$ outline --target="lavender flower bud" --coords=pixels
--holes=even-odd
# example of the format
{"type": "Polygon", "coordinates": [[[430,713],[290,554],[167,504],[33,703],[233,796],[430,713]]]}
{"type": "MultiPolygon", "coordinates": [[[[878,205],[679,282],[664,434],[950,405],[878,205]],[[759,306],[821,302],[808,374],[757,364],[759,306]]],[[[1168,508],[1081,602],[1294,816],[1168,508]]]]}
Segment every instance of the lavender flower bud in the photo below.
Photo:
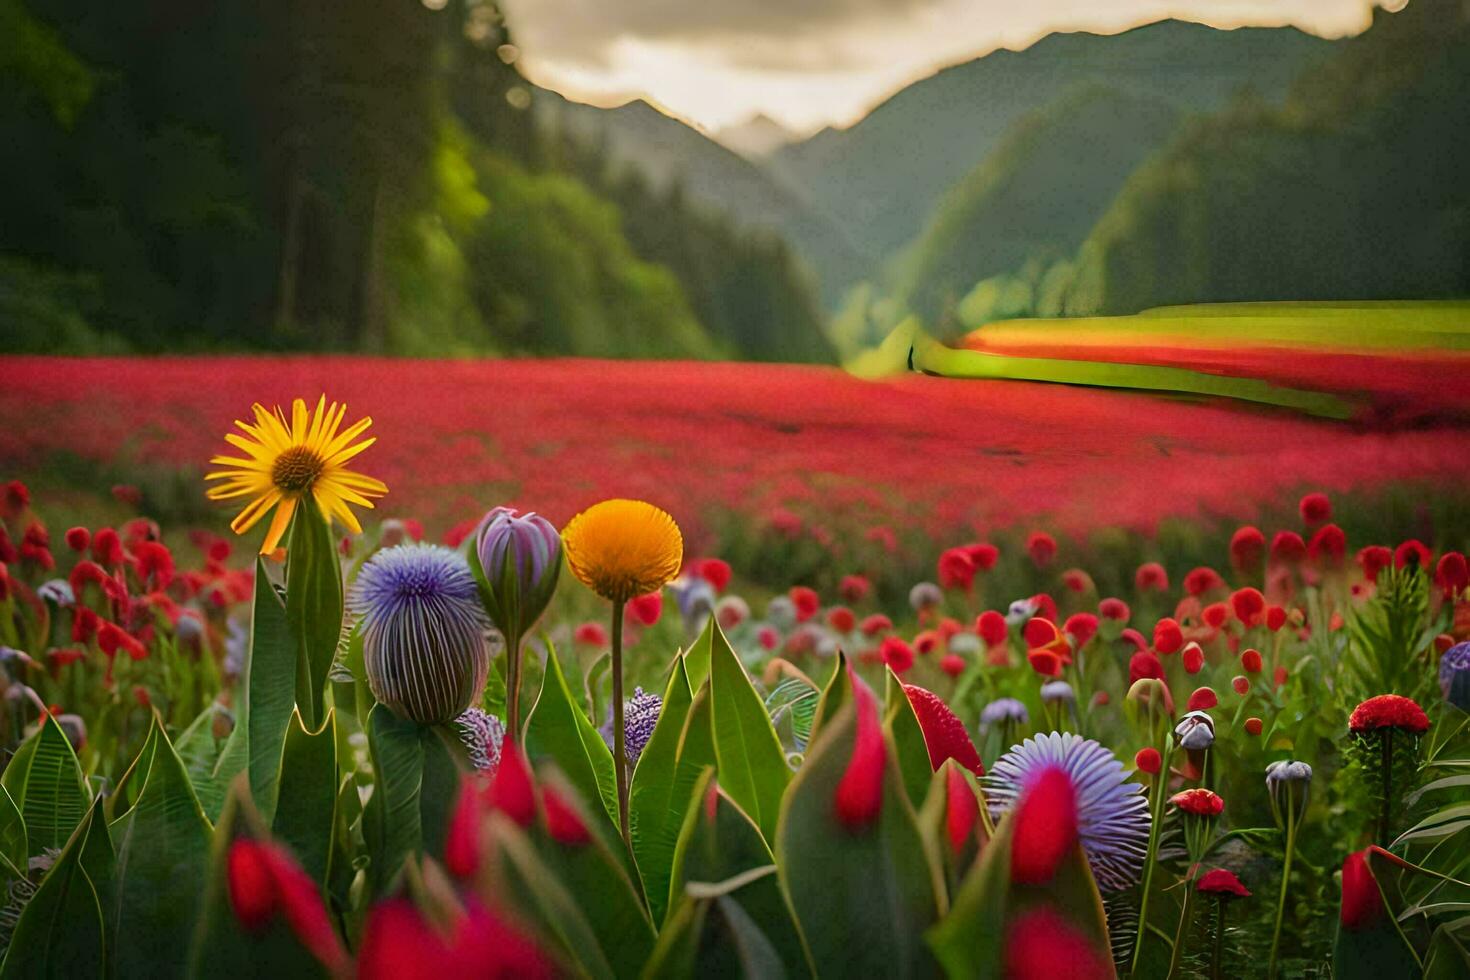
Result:
{"type": "Polygon", "coordinates": [[[520,637],[526,635],[544,612],[556,589],[562,564],[561,536],[550,522],[534,513],[520,514],[510,508],[498,507],[491,510],[481,522],[471,549],[481,601],[489,618],[504,635],[520,637]]]}
{"type": "Polygon", "coordinates": [[[916,612],[920,612],[937,607],[943,602],[943,593],[939,586],[931,582],[918,582],[910,589],[909,596],[910,605],[916,612]]]}
{"type": "Polygon", "coordinates": [[[469,707],[456,720],[461,738],[467,750],[471,763],[476,770],[487,775],[493,775],[498,768],[505,731],[499,718],[475,707],[469,707]]]}
{"type": "Polygon", "coordinates": [[[1281,760],[1268,764],[1266,771],[1266,783],[1269,791],[1273,816],[1278,827],[1284,829],[1288,812],[1292,814],[1293,823],[1300,823],[1309,803],[1310,785],[1313,775],[1312,768],[1305,763],[1291,760],[1281,760]]]}
{"type": "Polygon", "coordinates": [[[1183,748],[1192,751],[1203,751],[1212,747],[1215,736],[1213,718],[1205,711],[1191,711],[1186,714],[1175,729],[1175,734],[1183,748]]]}
{"type": "Polygon", "coordinates": [[[1059,680],[1056,680],[1043,684],[1040,690],[1040,696],[1043,702],[1050,703],[1063,702],[1070,703],[1075,701],[1075,692],[1069,683],[1059,680]]]}
{"type": "Polygon", "coordinates": [[[1470,712],[1470,642],[1463,642],[1452,647],[1442,655],[1438,670],[1438,677],[1443,697],[1449,703],[1462,711],[1470,712]]]}
{"type": "MultiPolygon", "coordinates": [[[[659,696],[645,692],[641,687],[635,687],[633,697],[624,702],[624,751],[630,765],[636,762],[653,734],[663,703],[659,696]]],[[[607,720],[599,731],[610,748],[615,748],[611,705],[609,705],[607,720]]]]}

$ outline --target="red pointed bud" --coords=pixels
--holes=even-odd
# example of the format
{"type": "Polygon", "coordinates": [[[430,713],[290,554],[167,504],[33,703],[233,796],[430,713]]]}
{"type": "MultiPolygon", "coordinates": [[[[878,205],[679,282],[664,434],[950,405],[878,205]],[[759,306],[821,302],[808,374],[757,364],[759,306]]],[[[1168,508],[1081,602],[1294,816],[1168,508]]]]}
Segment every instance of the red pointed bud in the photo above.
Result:
{"type": "Polygon", "coordinates": [[[1038,885],[1048,883],[1077,840],[1077,818],[1075,792],[1070,776],[1061,768],[1052,766],[1041,771],[1025,790],[1016,809],[1011,851],[1011,881],[1017,883],[1038,885]]]}
{"type": "Polygon", "coordinates": [[[972,838],[976,824],[980,816],[978,799],[962,773],[957,767],[949,767],[946,771],[946,833],[951,850],[957,855],[962,853],[966,842],[972,838]]]}
{"type": "Polygon", "coordinates": [[[1377,881],[1367,860],[1367,850],[1349,854],[1344,862],[1342,870],[1342,893],[1340,919],[1342,927],[1350,931],[1361,931],[1371,927],[1381,919],[1384,910],[1382,898],[1377,881]]]}
{"type": "Polygon", "coordinates": [[[495,809],[500,810],[521,827],[529,827],[534,818],[536,809],[534,786],[528,762],[522,750],[508,740],[503,748],[499,765],[486,794],[487,802],[495,809]]]}
{"type": "Polygon", "coordinates": [[[588,844],[591,840],[591,835],[586,825],[573,807],[551,786],[545,786],[542,792],[542,797],[548,832],[552,839],[563,845],[578,847],[588,844]]]}
{"type": "Polygon", "coordinates": [[[850,672],[856,711],[856,734],[851,757],[834,796],[835,813],[838,820],[849,831],[856,833],[866,831],[879,815],[883,799],[883,783],[887,754],[874,694],[860,678],[850,672]]]}
{"type": "Polygon", "coordinates": [[[461,878],[471,878],[478,872],[480,865],[480,828],[483,811],[482,795],[484,791],[471,777],[462,780],[445,841],[445,865],[451,874],[461,878]]]}
{"type": "Polygon", "coordinates": [[[1105,980],[1114,976],[1111,959],[1066,918],[1049,906],[1040,906],[1019,914],[1006,930],[1004,958],[1004,977],[1008,980],[1054,980],[1064,977],[1074,980],[1105,980]]]}
{"type": "Polygon", "coordinates": [[[273,882],[262,853],[263,845],[247,838],[239,838],[231,843],[227,856],[227,883],[231,907],[240,923],[249,932],[259,932],[268,926],[275,913],[276,899],[273,882]]]}

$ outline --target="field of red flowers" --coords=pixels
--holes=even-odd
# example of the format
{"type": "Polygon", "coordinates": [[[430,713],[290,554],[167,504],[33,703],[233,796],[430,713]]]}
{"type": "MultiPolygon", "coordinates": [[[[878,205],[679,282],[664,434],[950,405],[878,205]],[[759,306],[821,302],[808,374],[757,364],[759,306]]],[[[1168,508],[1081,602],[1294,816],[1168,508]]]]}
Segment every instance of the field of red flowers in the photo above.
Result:
{"type": "Polygon", "coordinates": [[[1331,422],[1235,405],[1056,385],[903,377],[877,382],[856,380],[834,369],[744,364],[569,361],[411,361],[340,357],[93,359],[10,358],[0,361],[0,471],[9,477],[41,478],[57,453],[130,471],[201,471],[235,418],[245,417],[252,402],[284,403],[294,397],[346,399],[350,416],[372,415],[374,433],[391,452],[373,452],[364,468],[392,488],[382,513],[418,516],[440,530],[501,501],[541,511],[558,522],[603,496],[624,495],[656,501],[696,532],[718,513],[733,509],[784,531],[894,526],[939,533],[1024,525],[1039,518],[1063,533],[1105,524],[1147,529],[1168,516],[1244,517],[1302,487],[1341,492],[1398,480],[1460,481],[1470,477],[1470,429],[1446,422],[1411,429],[1331,422]]]}

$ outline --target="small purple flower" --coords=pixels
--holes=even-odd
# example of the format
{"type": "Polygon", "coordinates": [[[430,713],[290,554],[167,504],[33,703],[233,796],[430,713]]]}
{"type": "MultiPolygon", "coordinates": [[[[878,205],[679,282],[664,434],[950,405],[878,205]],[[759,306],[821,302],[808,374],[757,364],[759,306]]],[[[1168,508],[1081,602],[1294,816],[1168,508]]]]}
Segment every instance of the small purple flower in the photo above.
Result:
{"type": "Polygon", "coordinates": [[[1025,740],[998,759],[983,781],[994,818],[998,818],[1015,803],[1032,778],[1049,767],[1060,767],[1070,775],[1076,791],[1078,832],[1094,876],[1102,891],[1119,891],[1137,883],[1145,860],[1150,827],[1150,816],[1141,784],[1130,782],[1123,764],[1099,742],[1070,733],[1053,732],[1025,740]]]}
{"type": "Polygon", "coordinates": [[[1026,724],[1029,720],[1029,714],[1024,704],[1016,698],[1001,698],[987,704],[981,713],[980,720],[982,726],[988,727],[1010,723],[1026,724]]]}
{"type": "Polygon", "coordinates": [[[476,770],[487,775],[493,775],[498,768],[505,730],[499,718],[475,707],[469,707],[456,720],[461,738],[468,752],[471,763],[476,770]]]}
{"type": "Polygon", "coordinates": [[[489,659],[483,614],[477,600],[475,580],[463,556],[440,546],[411,544],[378,551],[362,568],[349,594],[348,607],[359,619],[362,632],[365,673],[374,696],[401,717],[426,725],[454,720],[481,695],[488,671],[489,659]]]}
{"type": "Polygon", "coordinates": [[[910,589],[909,596],[910,605],[916,612],[920,612],[937,607],[943,602],[943,593],[939,586],[931,582],[924,581],[916,584],[910,589]]]}
{"type": "Polygon", "coordinates": [[[484,576],[480,584],[481,597],[487,613],[497,628],[507,635],[524,636],[541,616],[555,591],[560,574],[562,550],[560,534],[549,521],[533,513],[521,514],[508,507],[495,507],[482,520],[473,542],[474,555],[484,576]]]}
{"type": "MultiPolygon", "coordinates": [[[[661,697],[646,692],[640,687],[635,687],[633,697],[624,702],[624,750],[629,764],[635,764],[652,735],[660,714],[662,705],[661,697]]],[[[607,719],[599,731],[609,748],[615,750],[611,705],[609,705],[607,719]]]]}
{"type": "Polygon", "coordinates": [[[1470,642],[1464,642],[1453,646],[1442,655],[1438,671],[1438,677],[1443,697],[1452,705],[1463,711],[1470,712],[1470,642]]]}

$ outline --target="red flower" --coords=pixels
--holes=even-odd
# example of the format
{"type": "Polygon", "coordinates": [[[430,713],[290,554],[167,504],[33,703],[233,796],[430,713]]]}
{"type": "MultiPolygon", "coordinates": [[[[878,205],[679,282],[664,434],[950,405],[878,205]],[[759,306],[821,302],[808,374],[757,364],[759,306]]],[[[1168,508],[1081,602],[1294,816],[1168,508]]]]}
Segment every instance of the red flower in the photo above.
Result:
{"type": "Polygon", "coordinates": [[[580,643],[600,648],[606,646],[608,642],[607,630],[598,622],[585,622],[574,629],[574,641],[580,643]]]}
{"type": "Polygon", "coordinates": [[[507,736],[502,748],[500,762],[485,794],[485,801],[491,808],[499,810],[519,826],[528,828],[534,819],[536,806],[533,778],[524,752],[507,736]]]}
{"type": "Polygon", "coordinates": [[[49,650],[46,655],[49,662],[60,668],[76,662],[86,657],[86,651],[74,647],[69,648],[60,648],[49,650]]]}
{"type": "Polygon", "coordinates": [[[1154,649],[1160,654],[1167,655],[1177,652],[1182,646],[1184,641],[1181,627],[1174,619],[1166,617],[1158,621],[1154,629],[1153,642],[1154,649]]]}
{"type": "Polygon", "coordinates": [[[864,618],[860,625],[860,629],[863,634],[870,637],[890,630],[894,627],[891,619],[882,613],[874,613],[864,618]]]}
{"type": "Polygon", "coordinates": [[[1187,573],[1184,579],[1184,587],[1187,594],[1198,597],[1211,590],[1224,587],[1225,583],[1216,571],[1208,567],[1200,566],[1187,573]]]}
{"type": "Polygon", "coordinates": [[[1052,650],[1041,648],[1028,651],[1027,656],[1029,664],[1036,673],[1045,677],[1061,677],[1064,665],[1062,659],[1052,650]]]}
{"type": "Polygon", "coordinates": [[[548,834],[556,842],[566,846],[579,847],[590,843],[591,835],[585,824],[574,808],[551,786],[544,786],[542,792],[542,799],[548,834]]]}
{"type": "Polygon", "coordinates": [[[1253,569],[1259,565],[1265,552],[1266,541],[1263,533],[1255,526],[1248,525],[1240,527],[1233,535],[1229,545],[1232,566],[1241,572],[1253,569]]]}
{"type": "Polygon", "coordinates": [[[886,664],[897,674],[902,674],[906,672],[912,667],[915,657],[914,649],[898,636],[887,636],[880,645],[879,652],[881,660],[886,664]]]}
{"type": "Polygon", "coordinates": [[[972,838],[979,815],[979,805],[977,797],[964,776],[957,767],[950,767],[946,773],[946,835],[952,851],[957,855],[962,853],[966,842],[972,838]]]}
{"type": "Polygon", "coordinates": [[[1148,649],[1148,643],[1139,631],[1130,627],[1123,630],[1120,634],[1120,638],[1133,645],[1136,650],[1140,651],[1148,649]]]}
{"type": "Polygon", "coordinates": [[[1259,590],[1250,587],[1237,590],[1230,597],[1231,606],[1236,617],[1243,624],[1249,627],[1259,625],[1263,619],[1266,607],[1265,598],[1259,590]]]}
{"type": "Polygon", "coordinates": [[[658,592],[636,597],[628,602],[626,608],[632,619],[644,626],[652,626],[657,623],[661,616],[662,606],[662,594],[658,592]]]}
{"type": "Polygon", "coordinates": [[[1326,524],[1316,531],[1308,543],[1308,556],[1314,562],[1320,565],[1330,565],[1335,566],[1341,563],[1345,556],[1347,544],[1346,534],[1335,524],[1326,524]]]}
{"type": "Polygon", "coordinates": [[[931,630],[925,630],[915,636],[913,645],[917,653],[921,655],[927,655],[939,646],[941,639],[937,631],[931,630]]]}
{"type": "Polygon", "coordinates": [[[718,558],[704,558],[692,563],[693,574],[707,582],[717,593],[723,592],[728,585],[732,575],[731,567],[728,563],[718,558]]]}
{"type": "Polygon", "coordinates": [[[1287,611],[1282,606],[1276,605],[1271,605],[1266,610],[1264,618],[1266,626],[1270,631],[1275,632],[1280,630],[1287,620],[1287,611]]]}
{"type": "Polygon", "coordinates": [[[1032,602],[1036,609],[1035,617],[1055,623],[1058,615],[1058,609],[1056,603],[1050,595],[1045,593],[1040,593],[1030,597],[1032,602]]]}
{"type": "Polygon", "coordinates": [[[795,609],[797,622],[805,622],[815,616],[820,607],[820,600],[815,590],[805,586],[795,586],[789,590],[789,596],[793,603],[795,609]]]}
{"type": "Polygon", "coordinates": [[[988,543],[975,543],[964,546],[964,550],[968,553],[978,570],[983,571],[990,571],[995,565],[999,556],[999,552],[996,546],[988,543]]]}
{"type": "Polygon", "coordinates": [[[936,772],[945,760],[951,759],[980,776],[984,775],[983,765],[963,723],[940,697],[925,689],[914,685],[904,685],[904,690],[917,718],[926,743],[932,767],[936,772]]]}
{"type": "Polygon", "coordinates": [[[1306,555],[1306,545],[1300,535],[1291,531],[1281,531],[1276,534],[1271,543],[1270,554],[1272,562],[1287,564],[1296,564],[1302,561],[1306,555]]]}
{"type": "Polygon", "coordinates": [[[1071,663],[1071,647],[1068,640],[1052,621],[1040,618],[1033,618],[1026,623],[1023,633],[1029,652],[1045,651],[1053,654],[1061,663],[1071,663]]]}
{"type": "Polygon", "coordinates": [[[1162,766],[1162,757],[1158,750],[1152,747],[1145,747],[1137,752],[1135,756],[1135,767],[1140,771],[1152,775],[1158,774],[1162,766]]]}
{"type": "Polygon", "coordinates": [[[1401,569],[1412,563],[1417,567],[1427,572],[1431,569],[1432,555],[1427,546],[1414,538],[1403,542],[1394,550],[1394,568],[1401,569]]]}
{"type": "Polygon", "coordinates": [[[1430,726],[1430,721],[1421,707],[1410,698],[1392,694],[1385,694],[1370,698],[1360,703],[1351,714],[1349,721],[1350,732],[1359,733],[1388,728],[1397,729],[1419,734],[1425,732],[1430,726]]]}
{"type": "Polygon", "coordinates": [[[1232,680],[1232,687],[1237,694],[1243,696],[1248,695],[1250,688],[1250,682],[1248,678],[1243,675],[1236,675],[1232,680]]]}
{"type": "Polygon", "coordinates": [[[1177,807],[1183,812],[1197,816],[1208,817],[1218,816],[1223,810],[1224,803],[1221,797],[1209,790],[1201,788],[1192,788],[1177,793],[1170,797],[1168,802],[1177,807]]]}
{"type": "Polygon", "coordinates": [[[295,936],[324,965],[332,972],[344,970],[347,965],[347,953],[333,927],[316,885],[285,850],[276,845],[241,837],[232,842],[227,857],[227,882],[229,897],[237,918],[248,931],[261,932],[279,912],[295,936]]]}
{"type": "Polygon", "coordinates": [[[769,625],[763,625],[757,632],[757,641],[766,651],[774,650],[779,643],[780,638],[779,634],[775,628],[769,625]]]}
{"type": "Polygon", "coordinates": [[[1224,869],[1215,869],[1201,876],[1197,881],[1196,888],[1199,892],[1224,896],[1248,897],[1252,894],[1240,881],[1234,873],[1224,869]]]}
{"type": "Polygon", "coordinates": [[[1263,659],[1261,653],[1254,649],[1247,649],[1241,653],[1240,659],[1243,670],[1250,674],[1255,674],[1260,672],[1263,668],[1263,659]]]}
{"type": "Polygon", "coordinates": [[[1367,859],[1368,850],[1350,853],[1344,861],[1342,869],[1342,897],[1340,911],[1340,921],[1343,928],[1355,932],[1368,929],[1380,920],[1384,910],[1381,891],[1367,859]]]}
{"type": "Polygon", "coordinates": [[[3,506],[0,515],[7,518],[17,517],[26,510],[30,502],[30,494],[26,485],[19,480],[11,480],[5,486],[0,501],[3,506]]]}
{"type": "Polygon", "coordinates": [[[1017,916],[1006,930],[1003,977],[1008,980],[1106,980],[1115,975],[1108,957],[1068,920],[1049,906],[1041,905],[1033,907],[1017,916]]]}
{"type": "Polygon", "coordinates": [[[940,622],[936,630],[942,642],[947,643],[956,635],[964,630],[964,627],[956,620],[951,617],[945,617],[940,622]]]}
{"type": "Polygon", "coordinates": [[[943,552],[938,560],[937,571],[939,584],[946,589],[970,590],[977,570],[973,559],[963,548],[950,548],[943,552]]]}
{"type": "Polygon", "coordinates": [[[1248,717],[1244,723],[1244,729],[1248,735],[1255,736],[1259,736],[1263,729],[1263,721],[1258,717],[1248,717]]]}
{"type": "Polygon", "coordinates": [[[948,654],[940,659],[939,664],[940,668],[944,673],[953,678],[959,677],[964,671],[966,667],[966,662],[961,656],[954,654],[948,654]]]}
{"type": "Polygon", "coordinates": [[[871,590],[871,584],[863,575],[850,574],[843,577],[840,582],[838,588],[839,595],[848,603],[855,604],[862,602],[869,594],[871,590]]]}
{"type": "Polygon", "coordinates": [[[1229,618],[1231,609],[1223,603],[1216,602],[1205,606],[1201,613],[1201,617],[1205,624],[1213,629],[1217,630],[1223,627],[1229,618]]]}
{"type": "Polygon", "coordinates": [[[1450,551],[1441,556],[1435,571],[1435,583],[1447,597],[1455,596],[1464,591],[1470,583],[1470,569],[1464,555],[1458,552],[1450,551]]]}
{"type": "Polygon", "coordinates": [[[1195,690],[1188,699],[1187,706],[1187,711],[1206,711],[1218,706],[1218,697],[1213,689],[1207,685],[1195,690]]]}
{"type": "Polygon", "coordinates": [[[140,541],[133,549],[136,573],[143,582],[145,590],[160,590],[166,588],[173,579],[175,570],[173,558],[168,548],[158,541],[140,541]]]}
{"type": "Polygon", "coordinates": [[[865,830],[878,818],[883,800],[883,779],[887,758],[886,747],[878,715],[876,699],[870,688],[849,669],[853,688],[856,714],[856,730],[852,754],[834,795],[835,816],[849,832],[857,833],[865,830]]]}
{"type": "Polygon", "coordinates": [[[1008,635],[1008,625],[1003,615],[993,610],[987,610],[978,616],[975,627],[976,632],[989,647],[994,647],[1006,642],[1008,635]]]}
{"type": "Polygon", "coordinates": [[[1331,519],[1332,513],[1331,503],[1325,493],[1315,492],[1304,495],[1299,502],[1299,508],[1302,519],[1309,526],[1316,526],[1331,519]]]}
{"type": "Polygon", "coordinates": [[[1135,575],[1135,586],[1142,591],[1167,591],[1169,587],[1169,581],[1167,573],[1161,564],[1153,561],[1139,566],[1135,575]]]}
{"type": "Polygon", "coordinates": [[[1285,667],[1276,667],[1273,672],[1273,679],[1275,687],[1279,688],[1283,686],[1289,678],[1289,674],[1285,667]]]}
{"type": "Polygon", "coordinates": [[[1205,662],[1205,655],[1198,643],[1192,642],[1183,649],[1181,660],[1186,672],[1191,675],[1198,673],[1202,668],[1205,662]]]}
{"type": "Polygon", "coordinates": [[[557,975],[553,964],[532,941],[474,900],[467,903],[466,913],[453,923],[448,936],[429,923],[408,898],[390,898],[371,907],[363,933],[357,968],[357,980],[436,980],[445,976],[502,977],[548,980],[557,975]]]}
{"type": "Polygon", "coordinates": [[[1131,611],[1126,602],[1117,598],[1105,598],[1099,603],[1098,612],[1102,618],[1121,623],[1125,623],[1130,619],[1131,611]]]}
{"type": "Polygon", "coordinates": [[[67,530],[64,536],[66,543],[73,551],[82,552],[88,548],[91,537],[90,532],[86,527],[76,526],[67,530]]]}
{"type": "Polygon", "coordinates": [[[854,613],[849,609],[843,606],[836,606],[828,610],[826,618],[829,626],[839,633],[849,633],[853,631],[856,625],[856,618],[854,613]]]}
{"type": "Polygon", "coordinates": [[[109,527],[105,527],[98,530],[92,539],[91,546],[93,557],[99,563],[105,566],[115,566],[123,562],[124,554],[120,538],[115,530],[109,527]]]}
{"type": "Polygon", "coordinates": [[[1374,545],[1361,549],[1356,556],[1356,560],[1363,570],[1365,578],[1376,583],[1381,570],[1389,566],[1394,560],[1393,552],[1384,546],[1374,545]]]}
{"type": "Polygon", "coordinates": [[[462,778],[460,787],[446,836],[444,857],[447,870],[453,875],[462,878],[471,878],[477,873],[480,863],[480,844],[479,840],[482,805],[482,790],[474,778],[462,778]]]}
{"type": "Polygon", "coordinates": [[[1040,771],[1024,790],[1016,807],[1011,846],[1010,878],[1013,883],[1040,885],[1049,882],[1077,840],[1076,794],[1071,778],[1066,771],[1057,766],[1048,766],[1040,771]]]}
{"type": "Polygon", "coordinates": [[[1091,640],[1098,630],[1098,617],[1092,614],[1083,612],[1074,614],[1065,621],[1063,631],[1071,636],[1079,649],[1085,646],[1091,640]]]}
{"type": "Polygon", "coordinates": [[[1095,586],[1090,576],[1084,570],[1073,568],[1063,573],[1062,580],[1065,587],[1075,593],[1083,593],[1095,590],[1095,586]]]}
{"type": "Polygon", "coordinates": [[[1148,650],[1140,650],[1131,657],[1129,663],[1130,686],[1139,680],[1147,678],[1164,680],[1164,673],[1162,664],[1157,656],[1148,650]]]}
{"type": "Polygon", "coordinates": [[[1042,568],[1049,564],[1055,556],[1057,549],[1057,543],[1051,535],[1043,531],[1034,531],[1028,536],[1026,544],[1028,553],[1036,567],[1042,568]]]}

